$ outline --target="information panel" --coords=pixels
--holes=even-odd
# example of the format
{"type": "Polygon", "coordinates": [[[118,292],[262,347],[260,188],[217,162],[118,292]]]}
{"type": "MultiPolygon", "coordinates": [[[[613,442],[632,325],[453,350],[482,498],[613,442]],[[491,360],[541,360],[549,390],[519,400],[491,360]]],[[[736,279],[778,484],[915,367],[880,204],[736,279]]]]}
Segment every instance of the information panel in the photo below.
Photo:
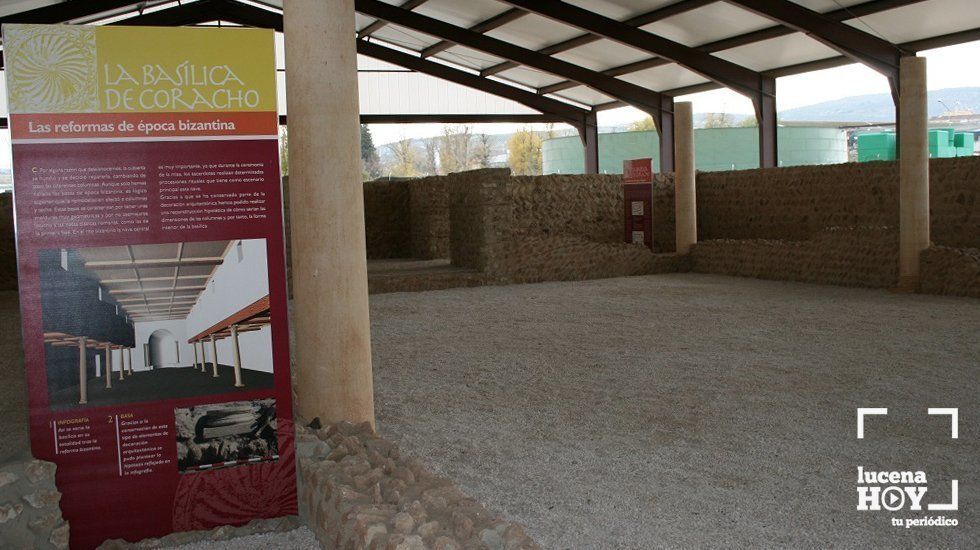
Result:
{"type": "Polygon", "coordinates": [[[72,548],[93,548],[109,538],[131,540],[297,513],[276,103],[274,36],[270,30],[233,29],[4,25],[3,39],[13,158],[19,275],[33,455],[56,463],[63,515],[70,523],[72,548]]]}

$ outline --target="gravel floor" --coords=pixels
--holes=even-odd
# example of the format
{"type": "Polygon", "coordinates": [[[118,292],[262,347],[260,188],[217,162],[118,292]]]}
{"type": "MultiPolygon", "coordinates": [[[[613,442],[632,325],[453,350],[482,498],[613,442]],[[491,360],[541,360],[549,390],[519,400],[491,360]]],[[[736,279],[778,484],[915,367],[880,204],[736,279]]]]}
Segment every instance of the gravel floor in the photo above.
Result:
{"type": "Polygon", "coordinates": [[[498,512],[519,521],[547,548],[806,546],[810,547],[931,546],[975,547],[978,537],[977,395],[980,358],[980,301],[691,274],[380,295],[371,296],[377,413],[381,431],[498,512]],[[960,527],[890,528],[890,519],[941,514],[937,512],[856,512],[857,466],[869,469],[924,470],[930,483],[926,502],[948,502],[951,479],[959,479],[960,511],[941,513],[958,519],[960,527]],[[889,407],[890,415],[869,420],[866,440],[855,438],[855,407],[889,407]],[[926,407],[960,407],[959,440],[949,440],[949,417],[929,417],[926,407]]]}
{"type": "MultiPolygon", "coordinates": [[[[612,548],[788,546],[797,547],[976,547],[980,493],[977,398],[980,387],[980,301],[690,274],[371,296],[377,413],[381,431],[498,512],[519,521],[547,548],[612,548]],[[941,514],[934,512],[856,512],[855,481],[859,464],[867,469],[924,470],[930,483],[925,502],[949,501],[949,479],[959,479],[959,511],[940,513],[959,520],[959,527],[892,528],[889,519],[941,514]],[[855,407],[889,407],[889,416],[869,419],[867,439],[855,440],[855,407]],[[948,439],[948,418],[926,416],[926,407],[960,407],[959,440],[948,439]]],[[[1,385],[5,436],[0,452],[26,447],[23,379],[15,293],[0,293],[0,313],[9,328],[0,339],[3,375],[14,384],[1,385]]],[[[302,529],[184,548],[313,548],[310,532],[302,529]]]]}

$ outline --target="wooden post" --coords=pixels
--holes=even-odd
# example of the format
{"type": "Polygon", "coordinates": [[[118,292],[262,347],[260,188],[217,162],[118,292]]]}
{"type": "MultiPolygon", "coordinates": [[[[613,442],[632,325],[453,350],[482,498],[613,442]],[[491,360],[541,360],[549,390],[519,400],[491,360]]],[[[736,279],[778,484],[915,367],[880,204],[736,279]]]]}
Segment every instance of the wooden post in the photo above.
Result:
{"type": "Polygon", "coordinates": [[[105,385],[106,389],[112,389],[112,366],[111,349],[111,345],[107,343],[105,346],[105,385]]]}
{"type": "Polygon", "coordinates": [[[194,351],[194,364],[193,364],[195,369],[198,368],[199,364],[199,357],[197,343],[196,341],[191,344],[193,345],[192,346],[194,351]]]}
{"type": "Polygon", "coordinates": [[[213,361],[213,377],[218,377],[218,364],[216,342],[214,334],[210,334],[210,340],[212,349],[213,361]]]}
{"type": "Polygon", "coordinates": [[[120,358],[119,367],[119,380],[122,381],[125,379],[125,369],[124,358],[122,352],[122,348],[117,345],[117,349],[121,352],[119,354],[120,358]]]}
{"type": "Polygon", "coordinates": [[[83,336],[78,339],[80,359],[79,357],[80,396],[79,404],[87,404],[87,357],[86,338],[83,336]]]}
{"type": "Polygon", "coordinates": [[[238,335],[238,325],[232,325],[231,328],[232,346],[233,350],[234,365],[235,387],[245,387],[242,381],[241,362],[238,335]]]}

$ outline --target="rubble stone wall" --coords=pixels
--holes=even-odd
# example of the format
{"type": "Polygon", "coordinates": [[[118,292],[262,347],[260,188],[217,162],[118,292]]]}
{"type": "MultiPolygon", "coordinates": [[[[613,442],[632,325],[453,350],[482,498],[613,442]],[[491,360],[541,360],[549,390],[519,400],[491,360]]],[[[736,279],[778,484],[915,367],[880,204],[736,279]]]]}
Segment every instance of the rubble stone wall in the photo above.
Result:
{"type": "Polygon", "coordinates": [[[57,489],[55,483],[56,464],[49,462],[36,460],[28,456],[22,459],[15,459],[0,466],[0,538],[2,548],[19,549],[67,549],[69,544],[69,524],[63,519],[60,508],[61,493],[57,489]]]}
{"type": "Polygon", "coordinates": [[[659,256],[644,247],[622,243],[623,195],[619,176],[563,176],[511,177],[507,169],[489,169],[454,174],[450,180],[450,230],[451,257],[454,265],[479,270],[491,281],[499,284],[588,279],[678,271],[681,267],[679,258],[659,256]]]}
{"type": "Polygon", "coordinates": [[[426,260],[450,258],[450,226],[448,181],[446,177],[433,176],[410,181],[409,186],[410,246],[410,258],[426,260]]]}
{"type": "Polygon", "coordinates": [[[410,226],[411,228],[409,182],[405,180],[378,180],[363,183],[364,195],[365,223],[367,259],[395,258],[411,258],[410,226]]]}
{"type": "Polygon", "coordinates": [[[945,295],[964,296],[980,298],[980,249],[970,248],[956,248],[940,246],[932,246],[920,255],[920,265],[921,291],[925,293],[945,295]]]}
{"type": "MultiPolygon", "coordinates": [[[[700,240],[735,239],[808,240],[831,228],[850,227],[898,227],[898,162],[872,162],[721,172],[702,172],[697,175],[698,232],[700,240]]],[[[980,156],[930,160],[931,240],[936,245],[963,248],[980,248],[980,156]]],[[[673,232],[674,203],[672,177],[657,183],[654,198],[654,241],[663,244],[665,251],[674,249],[673,232]]]]}
{"type": "Polygon", "coordinates": [[[898,278],[898,234],[888,228],[865,227],[830,230],[803,241],[766,239],[721,239],[698,242],[692,249],[690,256],[691,271],[745,277],[838,285],[882,288],[894,286],[898,278]]]}
{"type": "Polygon", "coordinates": [[[341,422],[324,430],[297,426],[297,448],[300,510],[303,521],[313,529],[324,548],[378,548],[460,550],[464,548],[509,549],[535,549],[539,548],[519,524],[508,522],[487,511],[478,501],[466,495],[448,479],[431,474],[419,461],[401,454],[397,446],[377,436],[367,423],[357,426],[341,422]]]}

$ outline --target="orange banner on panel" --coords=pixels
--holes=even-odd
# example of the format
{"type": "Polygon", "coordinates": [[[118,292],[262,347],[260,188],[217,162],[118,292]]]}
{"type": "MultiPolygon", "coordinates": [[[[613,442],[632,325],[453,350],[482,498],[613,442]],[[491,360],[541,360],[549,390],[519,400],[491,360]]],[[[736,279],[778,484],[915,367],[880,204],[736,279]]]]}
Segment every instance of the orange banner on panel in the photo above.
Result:
{"type": "Polygon", "coordinates": [[[116,113],[12,114],[10,118],[11,139],[15,142],[27,142],[36,140],[79,141],[116,139],[123,141],[139,141],[173,137],[188,138],[204,138],[224,136],[278,137],[278,118],[276,112],[187,112],[183,113],[116,113]]]}

